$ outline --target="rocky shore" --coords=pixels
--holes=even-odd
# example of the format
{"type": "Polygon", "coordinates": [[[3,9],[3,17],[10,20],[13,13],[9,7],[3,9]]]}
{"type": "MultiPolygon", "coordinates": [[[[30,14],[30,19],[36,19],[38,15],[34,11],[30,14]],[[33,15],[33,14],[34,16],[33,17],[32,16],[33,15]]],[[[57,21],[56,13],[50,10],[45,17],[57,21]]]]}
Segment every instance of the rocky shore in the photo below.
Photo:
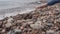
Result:
{"type": "Polygon", "coordinates": [[[41,10],[36,11],[32,11],[29,13],[19,14],[15,16],[13,16],[7,17],[2,20],[0,20],[0,34],[60,34],[60,13],[59,9],[55,6],[51,6],[53,7],[48,7],[41,10]]]}
{"type": "Polygon", "coordinates": [[[32,11],[29,13],[19,14],[15,16],[13,16],[7,17],[1,20],[0,21],[0,34],[60,34],[60,11],[58,7],[56,6],[50,6],[41,10],[33,11],[32,11]]]}

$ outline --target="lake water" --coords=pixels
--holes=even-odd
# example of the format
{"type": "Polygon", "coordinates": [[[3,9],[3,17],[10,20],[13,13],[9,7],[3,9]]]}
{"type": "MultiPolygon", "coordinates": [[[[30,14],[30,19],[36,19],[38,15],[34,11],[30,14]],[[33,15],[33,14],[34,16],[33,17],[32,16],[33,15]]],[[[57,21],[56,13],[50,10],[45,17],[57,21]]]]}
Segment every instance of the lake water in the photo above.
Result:
{"type": "Polygon", "coordinates": [[[4,17],[8,16],[8,17],[12,15],[12,16],[17,14],[20,13],[28,12],[32,10],[34,10],[34,8],[38,5],[40,5],[40,1],[39,3],[40,0],[0,0],[0,19],[4,18],[4,17]]]}

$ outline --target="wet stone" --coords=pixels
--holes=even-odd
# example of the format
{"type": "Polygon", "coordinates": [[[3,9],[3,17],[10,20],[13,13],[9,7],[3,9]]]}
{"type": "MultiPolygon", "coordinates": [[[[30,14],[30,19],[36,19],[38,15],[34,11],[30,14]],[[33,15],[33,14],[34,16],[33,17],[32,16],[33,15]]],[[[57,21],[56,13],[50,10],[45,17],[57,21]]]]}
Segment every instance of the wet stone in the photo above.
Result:
{"type": "Polygon", "coordinates": [[[54,25],[51,23],[46,23],[46,26],[51,27],[54,25]]]}
{"type": "Polygon", "coordinates": [[[15,34],[22,34],[22,33],[20,29],[16,29],[14,30],[15,34]]]}
{"type": "Polygon", "coordinates": [[[14,31],[10,31],[6,34],[15,34],[14,31]]]}

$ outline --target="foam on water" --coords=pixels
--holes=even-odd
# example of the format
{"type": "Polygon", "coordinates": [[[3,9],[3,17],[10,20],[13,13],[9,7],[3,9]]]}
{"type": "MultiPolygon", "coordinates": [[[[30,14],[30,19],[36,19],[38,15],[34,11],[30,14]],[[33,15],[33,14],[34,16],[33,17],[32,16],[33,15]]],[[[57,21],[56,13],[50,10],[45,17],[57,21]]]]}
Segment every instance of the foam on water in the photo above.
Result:
{"type": "Polygon", "coordinates": [[[19,12],[7,13],[4,15],[0,15],[0,20],[1,20],[6,17],[15,16],[18,14],[22,14],[31,12],[32,11],[36,9],[27,9],[19,12]]]}

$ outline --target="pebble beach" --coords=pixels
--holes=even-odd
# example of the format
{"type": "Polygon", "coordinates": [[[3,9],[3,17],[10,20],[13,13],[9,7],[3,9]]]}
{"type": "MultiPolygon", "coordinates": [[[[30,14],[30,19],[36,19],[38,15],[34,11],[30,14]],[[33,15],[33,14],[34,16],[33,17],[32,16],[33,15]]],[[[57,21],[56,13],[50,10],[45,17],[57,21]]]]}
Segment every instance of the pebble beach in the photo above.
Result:
{"type": "MultiPolygon", "coordinates": [[[[60,34],[60,8],[59,10],[60,6],[59,4],[56,4],[56,5],[45,7],[47,8],[43,8],[41,11],[40,9],[36,11],[32,11],[27,13],[20,14],[14,15],[16,16],[5,17],[4,19],[0,20],[0,34],[60,34]]],[[[45,1],[40,1],[43,3],[45,1]]]]}

